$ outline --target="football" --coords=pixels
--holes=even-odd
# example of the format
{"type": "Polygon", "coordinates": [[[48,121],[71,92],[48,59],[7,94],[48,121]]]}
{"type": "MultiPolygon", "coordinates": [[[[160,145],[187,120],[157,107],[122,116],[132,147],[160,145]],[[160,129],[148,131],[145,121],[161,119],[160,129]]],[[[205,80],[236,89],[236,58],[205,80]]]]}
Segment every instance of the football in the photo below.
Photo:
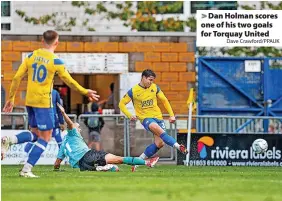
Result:
{"type": "Polygon", "coordinates": [[[268,147],[268,144],[266,140],[262,139],[257,139],[253,142],[252,147],[253,151],[258,154],[265,153],[263,152],[267,151],[268,147]]]}
{"type": "Polygon", "coordinates": [[[98,166],[96,167],[96,171],[100,171],[107,172],[107,171],[114,172],[118,172],[119,171],[119,167],[116,165],[112,164],[108,164],[104,166],[98,166]]]}

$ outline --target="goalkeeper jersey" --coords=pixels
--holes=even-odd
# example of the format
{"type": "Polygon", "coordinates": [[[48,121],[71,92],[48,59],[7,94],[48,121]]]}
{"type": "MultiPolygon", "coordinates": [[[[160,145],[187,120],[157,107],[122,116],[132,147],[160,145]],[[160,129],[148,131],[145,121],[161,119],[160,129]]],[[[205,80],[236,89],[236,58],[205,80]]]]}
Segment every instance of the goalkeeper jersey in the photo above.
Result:
{"type": "Polygon", "coordinates": [[[68,130],[68,134],[64,137],[63,141],[58,153],[57,158],[62,159],[62,160],[66,157],[70,158],[69,159],[69,162],[72,168],[79,168],[78,161],[90,150],[84,141],[82,136],[78,133],[76,129],[75,128],[71,130],[68,130]]]}

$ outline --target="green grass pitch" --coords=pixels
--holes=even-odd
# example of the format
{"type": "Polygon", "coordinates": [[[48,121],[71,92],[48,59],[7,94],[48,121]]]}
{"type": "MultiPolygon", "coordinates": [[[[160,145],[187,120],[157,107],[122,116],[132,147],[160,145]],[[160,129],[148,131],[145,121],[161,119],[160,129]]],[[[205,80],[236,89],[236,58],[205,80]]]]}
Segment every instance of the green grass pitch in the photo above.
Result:
{"type": "Polygon", "coordinates": [[[120,172],[79,172],[78,170],[63,166],[61,167],[66,171],[58,172],[52,171],[52,166],[36,166],[32,172],[41,178],[20,178],[18,175],[21,166],[6,166],[2,165],[2,201],[59,201],[63,200],[70,201],[170,201],[174,200],[177,201],[282,201],[282,169],[278,167],[206,167],[190,167],[170,165],[159,165],[154,168],[140,167],[136,172],[132,173],[129,166],[124,165],[120,166],[120,172]]]}

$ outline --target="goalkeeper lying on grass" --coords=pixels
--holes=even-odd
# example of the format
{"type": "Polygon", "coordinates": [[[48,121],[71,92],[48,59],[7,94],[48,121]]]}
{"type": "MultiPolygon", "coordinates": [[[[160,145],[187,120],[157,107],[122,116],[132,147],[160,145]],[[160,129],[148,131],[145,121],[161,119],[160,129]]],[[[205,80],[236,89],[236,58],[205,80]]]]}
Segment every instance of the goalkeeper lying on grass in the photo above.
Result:
{"type": "Polygon", "coordinates": [[[54,167],[55,170],[59,170],[60,164],[65,157],[69,157],[69,161],[70,165],[74,168],[80,168],[81,171],[118,171],[118,167],[111,164],[117,164],[140,165],[146,165],[152,168],[157,162],[160,157],[155,157],[148,160],[144,160],[140,158],[136,157],[124,157],[118,156],[102,151],[97,151],[93,149],[89,149],[87,145],[84,141],[82,136],[80,135],[81,130],[78,123],[72,122],[65,112],[64,108],[59,104],[57,102],[57,105],[61,111],[63,115],[68,126],[68,133],[64,138],[61,146],[59,150],[58,155],[54,167]]]}

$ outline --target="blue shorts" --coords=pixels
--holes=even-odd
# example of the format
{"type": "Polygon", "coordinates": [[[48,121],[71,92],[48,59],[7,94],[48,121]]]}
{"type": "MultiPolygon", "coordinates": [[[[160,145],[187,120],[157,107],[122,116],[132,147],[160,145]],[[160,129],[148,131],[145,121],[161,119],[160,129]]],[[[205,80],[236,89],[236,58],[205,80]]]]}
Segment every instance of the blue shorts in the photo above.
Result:
{"type": "Polygon", "coordinates": [[[34,107],[26,106],[28,115],[28,121],[29,125],[33,128],[37,128],[41,131],[44,131],[53,129],[55,124],[53,108],[38,108],[34,107]]]}
{"type": "Polygon", "coordinates": [[[162,120],[155,118],[145,118],[142,123],[142,124],[147,131],[150,131],[149,126],[151,123],[156,123],[165,131],[166,131],[165,122],[162,120]]]}

